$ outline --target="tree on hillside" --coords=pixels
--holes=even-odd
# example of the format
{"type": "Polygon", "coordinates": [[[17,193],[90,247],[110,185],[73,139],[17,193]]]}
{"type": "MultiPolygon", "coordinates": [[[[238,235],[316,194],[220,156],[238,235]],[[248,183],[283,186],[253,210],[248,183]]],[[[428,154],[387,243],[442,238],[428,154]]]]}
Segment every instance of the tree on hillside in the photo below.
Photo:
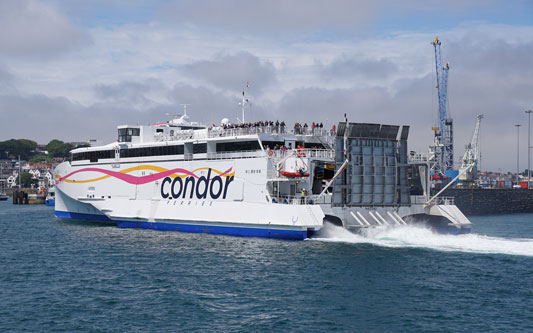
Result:
{"type": "Polygon", "coordinates": [[[46,147],[47,150],[50,157],[69,157],[70,150],[74,149],[73,148],[72,145],[56,139],[54,139],[48,143],[46,147]]]}
{"type": "Polygon", "coordinates": [[[29,159],[29,162],[32,163],[49,163],[51,162],[51,158],[49,156],[43,155],[36,155],[29,159]]]}
{"type": "Polygon", "coordinates": [[[0,142],[0,158],[9,158],[13,159],[18,158],[19,154],[23,160],[27,160],[33,156],[37,147],[37,143],[31,140],[23,139],[15,140],[17,139],[11,139],[6,141],[0,142]]]}
{"type": "MultiPolygon", "coordinates": [[[[27,188],[31,187],[32,181],[32,174],[25,172],[24,171],[21,175],[21,179],[22,185],[23,188],[27,188]]],[[[17,177],[16,180],[17,185],[19,185],[19,177],[17,177]]]]}

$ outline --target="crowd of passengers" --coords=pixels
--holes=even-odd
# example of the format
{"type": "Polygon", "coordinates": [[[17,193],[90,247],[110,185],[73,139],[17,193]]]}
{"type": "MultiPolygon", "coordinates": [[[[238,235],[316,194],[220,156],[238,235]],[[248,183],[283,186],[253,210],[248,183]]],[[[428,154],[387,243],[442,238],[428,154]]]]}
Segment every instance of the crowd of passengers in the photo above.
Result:
{"type": "Polygon", "coordinates": [[[274,122],[272,121],[259,121],[255,122],[248,123],[232,124],[223,124],[222,127],[224,129],[250,128],[269,128],[274,131],[278,133],[285,133],[285,129],[286,125],[284,121],[279,122],[279,121],[274,122]]]}
{"type": "MultiPolygon", "coordinates": [[[[275,122],[271,121],[262,121],[246,123],[232,124],[223,124],[221,127],[226,130],[229,129],[243,129],[266,128],[269,132],[276,133],[286,133],[286,125],[284,121],[279,122],[277,119],[275,122]]],[[[313,122],[310,127],[307,123],[302,124],[296,121],[292,133],[297,134],[304,134],[321,135],[325,134],[323,131],[323,123],[313,122]]],[[[333,125],[330,131],[330,135],[334,135],[336,130],[335,125],[333,125]]],[[[218,126],[212,125],[212,129],[218,126]]]]}

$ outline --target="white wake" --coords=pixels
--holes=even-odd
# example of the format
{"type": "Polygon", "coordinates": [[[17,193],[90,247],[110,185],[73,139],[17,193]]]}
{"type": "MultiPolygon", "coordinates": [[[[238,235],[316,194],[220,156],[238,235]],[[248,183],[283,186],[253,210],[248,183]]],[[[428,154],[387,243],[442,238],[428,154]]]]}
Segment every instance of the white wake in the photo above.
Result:
{"type": "Polygon", "coordinates": [[[329,224],[326,224],[317,234],[312,240],[329,242],[362,243],[372,244],[385,247],[402,247],[425,248],[441,251],[455,251],[475,253],[502,254],[528,256],[533,256],[533,239],[529,238],[511,238],[491,237],[477,234],[455,235],[446,235],[436,233],[429,229],[418,226],[379,227],[363,230],[361,234],[354,234],[343,228],[329,224]]]}

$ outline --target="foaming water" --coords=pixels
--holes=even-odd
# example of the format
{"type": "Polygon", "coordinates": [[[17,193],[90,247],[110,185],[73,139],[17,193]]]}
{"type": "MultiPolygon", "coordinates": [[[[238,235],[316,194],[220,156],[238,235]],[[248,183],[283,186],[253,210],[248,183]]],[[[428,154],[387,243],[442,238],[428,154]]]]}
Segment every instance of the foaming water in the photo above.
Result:
{"type": "Polygon", "coordinates": [[[366,243],[386,247],[401,247],[424,248],[447,252],[454,251],[476,253],[501,254],[527,256],[533,256],[533,239],[529,238],[511,238],[491,237],[477,234],[455,235],[447,235],[436,233],[430,229],[418,226],[375,227],[363,230],[360,234],[355,234],[341,227],[328,224],[312,239],[315,240],[329,242],[360,243],[366,243]]]}

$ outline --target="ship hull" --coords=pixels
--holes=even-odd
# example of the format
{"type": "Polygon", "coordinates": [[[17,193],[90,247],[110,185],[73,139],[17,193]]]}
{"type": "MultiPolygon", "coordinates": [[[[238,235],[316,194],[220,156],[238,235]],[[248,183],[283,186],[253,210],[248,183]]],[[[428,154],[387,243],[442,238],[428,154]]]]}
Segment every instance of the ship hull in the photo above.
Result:
{"type": "Polygon", "coordinates": [[[210,222],[178,221],[157,222],[137,221],[113,220],[104,215],[79,213],[63,211],[56,211],[55,216],[59,218],[66,219],[84,220],[106,224],[113,224],[123,228],[132,228],[147,229],[165,231],[174,231],[194,233],[200,233],[221,234],[234,236],[274,238],[292,240],[302,240],[310,237],[316,232],[312,229],[303,229],[299,228],[293,229],[271,228],[265,228],[255,225],[216,224],[208,223],[210,222]]]}
{"type": "MultiPolygon", "coordinates": [[[[266,174],[266,159],[247,159],[237,166],[222,162],[212,162],[209,168],[199,165],[203,162],[159,163],[155,169],[162,170],[182,169],[186,171],[204,169],[196,174],[196,186],[194,190],[186,189],[186,177],[175,181],[168,178],[161,178],[145,184],[129,184],[111,177],[90,183],[86,181],[100,176],[94,167],[82,178],[73,178],[73,182],[59,182],[56,186],[56,217],[61,218],[69,218],[111,223],[124,228],[134,228],[202,233],[223,234],[236,236],[261,237],[301,240],[309,237],[317,230],[321,228],[324,215],[319,205],[294,205],[273,203],[264,192],[265,186],[258,177],[229,178],[219,181],[213,186],[207,180],[216,181],[213,170],[235,170],[235,174],[247,174],[247,170],[260,170],[259,174],[266,174]],[[183,185],[183,195],[176,195],[183,185]],[[203,177],[205,183],[198,184],[203,177]],[[226,186],[221,190],[219,184],[226,186]]],[[[74,172],[81,174],[84,167],[73,167],[66,164],[58,168],[57,172],[64,175],[74,172]]],[[[110,166],[102,165],[97,168],[105,171],[112,170],[110,166]]],[[[135,170],[131,173],[139,178],[144,176],[135,170]]],[[[131,165],[125,165],[121,170],[131,169],[131,165]]],[[[148,176],[156,175],[155,171],[148,176]]]]}

